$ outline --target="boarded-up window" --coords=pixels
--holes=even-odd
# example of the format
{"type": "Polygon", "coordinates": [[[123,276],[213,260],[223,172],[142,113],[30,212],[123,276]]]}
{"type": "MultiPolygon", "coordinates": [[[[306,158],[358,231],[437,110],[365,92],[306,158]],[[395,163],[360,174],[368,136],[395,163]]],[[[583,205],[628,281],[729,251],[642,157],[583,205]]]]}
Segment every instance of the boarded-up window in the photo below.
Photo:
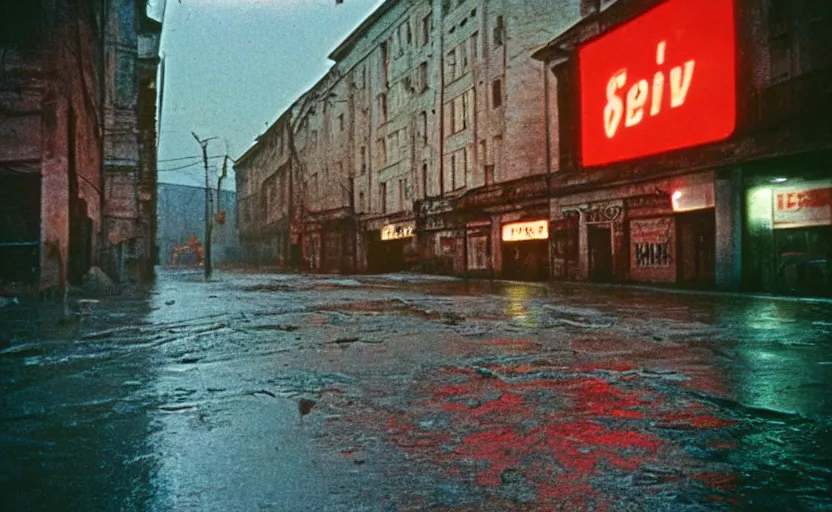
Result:
{"type": "Polygon", "coordinates": [[[137,96],[137,81],[135,71],[135,60],[125,53],[119,52],[116,68],[116,81],[115,85],[116,89],[115,100],[117,106],[122,107],[131,107],[135,105],[137,96]]]}
{"type": "Polygon", "coordinates": [[[492,107],[496,108],[502,105],[502,85],[500,79],[495,79],[492,83],[492,107]]]}

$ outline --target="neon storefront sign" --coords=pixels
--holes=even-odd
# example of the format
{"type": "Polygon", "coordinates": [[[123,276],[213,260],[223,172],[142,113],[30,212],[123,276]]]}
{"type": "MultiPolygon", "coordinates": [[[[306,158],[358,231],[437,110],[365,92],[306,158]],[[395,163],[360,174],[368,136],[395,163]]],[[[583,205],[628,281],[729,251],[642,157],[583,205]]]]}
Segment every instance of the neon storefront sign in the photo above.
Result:
{"type": "Polygon", "coordinates": [[[381,240],[384,241],[401,239],[405,238],[409,238],[413,236],[414,227],[414,223],[402,223],[398,224],[393,224],[384,226],[381,231],[381,240]]]}
{"type": "Polygon", "coordinates": [[[548,220],[540,220],[542,221],[522,222],[509,224],[502,226],[502,241],[507,242],[534,240],[543,240],[548,239],[548,220]]]}
{"type": "Polygon", "coordinates": [[[732,0],[669,0],[632,21],[583,46],[579,52],[581,99],[581,145],[584,166],[592,166],[630,159],[725,139],[733,133],[736,119],[734,16],[732,0]]]}

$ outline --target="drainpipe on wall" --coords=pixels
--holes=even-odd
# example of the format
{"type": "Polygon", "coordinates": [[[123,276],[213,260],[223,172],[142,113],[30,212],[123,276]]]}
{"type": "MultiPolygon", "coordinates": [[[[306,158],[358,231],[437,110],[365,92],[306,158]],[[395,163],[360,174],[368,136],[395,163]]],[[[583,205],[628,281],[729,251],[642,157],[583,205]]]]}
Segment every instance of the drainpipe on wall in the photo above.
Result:
{"type": "Polygon", "coordinates": [[[547,221],[549,225],[549,239],[547,244],[548,258],[548,279],[552,281],[553,275],[553,259],[552,236],[551,224],[552,218],[551,179],[551,135],[550,106],[550,93],[551,81],[549,75],[548,62],[543,62],[544,80],[544,105],[545,127],[545,151],[546,159],[545,168],[547,212],[547,221]]]}
{"type": "Polygon", "coordinates": [[[439,92],[439,135],[438,154],[439,188],[439,197],[444,196],[444,140],[445,136],[444,129],[444,89],[445,85],[444,68],[444,30],[443,21],[445,15],[442,2],[437,2],[439,13],[438,27],[439,31],[439,57],[438,61],[440,69],[439,92]]]}

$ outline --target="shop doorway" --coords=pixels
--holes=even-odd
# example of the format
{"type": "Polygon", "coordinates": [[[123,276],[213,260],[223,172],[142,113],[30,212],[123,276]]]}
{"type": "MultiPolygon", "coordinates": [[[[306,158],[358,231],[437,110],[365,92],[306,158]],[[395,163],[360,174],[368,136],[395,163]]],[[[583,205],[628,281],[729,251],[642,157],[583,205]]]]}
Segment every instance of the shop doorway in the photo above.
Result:
{"type": "Polygon", "coordinates": [[[588,230],[589,266],[589,280],[596,282],[607,282],[612,281],[613,275],[612,240],[610,227],[606,226],[590,226],[588,230]]]}
{"type": "Polygon", "coordinates": [[[832,226],[816,226],[801,228],[781,229],[775,230],[775,243],[777,259],[777,268],[778,284],[780,292],[828,296],[832,295],[832,268],[830,262],[832,258],[832,226]]]}
{"type": "Polygon", "coordinates": [[[0,173],[0,263],[0,288],[5,284],[32,284],[38,280],[40,265],[41,209],[41,183],[40,176],[35,174],[4,174],[0,173]]]}
{"type": "Polygon", "coordinates": [[[678,258],[678,275],[680,284],[698,287],[713,287],[715,282],[715,215],[713,209],[677,214],[678,258]]]}
{"type": "Polygon", "coordinates": [[[400,272],[406,270],[405,253],[405,248],[411,241],[409,238],[383,241],[380,238],[380,232],[376,231],[371,234],[368,241],[368,251],[367,255],[368,265],[368,272],[373,273],[381,273],[400,272]]]}
{"type": "Polygon", "coordinates": [[[579,253],[579,241],[578,219],[576,217],[551,222],[552,254],[552,277],[555,279],[564,280],[566,279],[577,280],[579,273],[578,267],[579,253]]]}
{"type": "Polygon", "coordinates": [[[84,276],[92,264],[93,232],[93,224],[87,213],[87,204],[82,198],[69,201],[72,207],[69,225],[70,238],[69,261],[69,279],[71,284],[80,285],[84,276]]]}
{"type": "Polygon", "coordinates": [[[502,275],[504,279],[527,281],[546,281],[548,271],[548,240],[533,240],[518,242],[504,242],[502,246],[503,270],[502,275]]]}
{"type": "Polygon", "coordinates": [[[322,264],[321,270],[326,273],[339,272],[343,261],[342,240],[342,232],[338,231],[325,231],[323,234],[323,252],[321,260],[322,264]]]}

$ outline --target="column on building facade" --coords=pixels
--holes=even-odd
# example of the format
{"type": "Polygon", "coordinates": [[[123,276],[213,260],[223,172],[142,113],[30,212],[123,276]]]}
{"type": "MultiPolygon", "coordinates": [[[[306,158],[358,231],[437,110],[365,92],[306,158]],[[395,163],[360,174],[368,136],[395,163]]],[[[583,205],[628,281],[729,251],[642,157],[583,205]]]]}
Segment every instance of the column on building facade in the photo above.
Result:
{"type": "Polygon", "coordinates": [[[716,257],[715,268],[717,289],[738,291],[741,287],[743,217],[742,213],[743,189],[741,169],[737,168],[718,174],[714,184],[715,206],[716,257]]]}
{"type": "Polygon", "coordinates": [[[156,206],[156,105],[155,82],[159,59],[161,24],[147,16],[147,3],[128,0],[108,0],[107,5],[105,54],[108,64],[105,71],[104,116],[104,234],[101,250],[101,264],[111,276],[120,281],[142,281],[151,278],[155,254],[156,206]]]}

